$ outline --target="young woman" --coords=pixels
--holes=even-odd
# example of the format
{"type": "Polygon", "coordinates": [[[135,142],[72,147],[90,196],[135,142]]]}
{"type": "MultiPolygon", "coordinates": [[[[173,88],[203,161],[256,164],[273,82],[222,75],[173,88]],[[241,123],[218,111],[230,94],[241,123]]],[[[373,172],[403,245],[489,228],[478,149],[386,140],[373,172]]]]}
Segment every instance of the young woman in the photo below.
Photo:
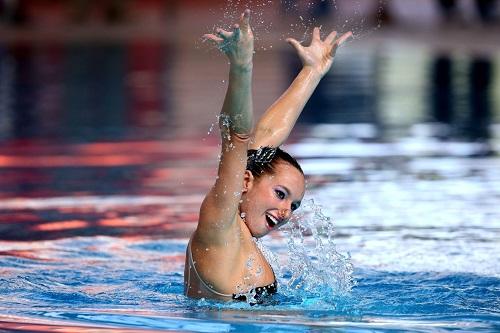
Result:
{"type": "Polygon", "coordinates": [[[201,205],[198,225],[189,242],[186,253],[186,262],[184,276],[186,296],[197,298],[207,298],[225,300],[245,300],[258,303],[265,295],[277,292],[276,278],[272,269],[254,241],[286,223],[300,204],[304,194],[305,184],[304,174],[297,162],[290,155],[278,148],[287,138],[304,106],[321,79],[331,67],[336,50],[352,33],[347,33],[338,38],[336,32],[332,32],[322,41],[319,28],[314,28],[310,46],[305,47],[292,38],[286,40],[294,47],[304,66],[288,89],[265,113],[253,130],[253,117],[251,88],[254,45],[253,36],[249,21],[251,11],[247,10],[241,16],[239,24],[235,24],[231,32],[218,29],[216,34],[206,34],[205,38],[214,42],[230,61],[229,82],[219,121],[222,139],[222,147],[217,179],[201,205]]]}

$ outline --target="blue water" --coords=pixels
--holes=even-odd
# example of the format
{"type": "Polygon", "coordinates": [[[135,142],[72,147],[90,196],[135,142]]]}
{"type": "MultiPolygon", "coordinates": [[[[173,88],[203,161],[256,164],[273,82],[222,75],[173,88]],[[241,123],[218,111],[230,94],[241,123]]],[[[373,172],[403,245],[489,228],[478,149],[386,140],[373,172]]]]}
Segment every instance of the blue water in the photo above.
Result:
{"type": "MultiPolygon", "coordinates": [[[[184,253],[188,235],[195,225],[193,218],[201,195],[118,195],[6,199],[0,204],[4,236],[20,228],[6,221],[16,219],[25,226],[24,237],[42,237],[38,240],[0,241],[0,327],[16,329],[28,322],[42,332],[57,328],[87,330],[94,326],[115,331],[126,328],[141,329],[212,332],[229,331],[278,331],[289,332],[322,331],[380,332],[391,331],[433,332],[454,331],[494,332],[500,329],[500,267],[497,256],[500,236],[498,203],[500,178],[497,158],[466,159],[454,156],[436,158],[420,156],[393,162],[371,156],[370,169],[355,167],[345,163],[334,171],[320,170],[320,163],[313,164],[321,178],[308,178],[308,196],[331,205],[322,207],[323,213],[333,218],[335,249],[342,254],[349,252],[354,269],[352,291],[339,295],[326,284],[308,285],[289,284],[291,275],[289,239],[291,230],[285,229],[266,238],[264,245],[279,258],[281,265],[278,276],[281,292],[261,306],[251,306],[245,303],[222,303],[206,300],[192,300],[183,296],[183,277],[184,253]],[[88,221],[89,226],[66,224],[72,221],[88,221]]],[[[315,252],[311,233],[304,233],[309,255],[322,256],[321,252],[315,252]]],[[[295,152],[303,158],[306,166],[314,160],[305,157],[318,143],[307,143],[311,149],[295,152]]],[[[181,177],[186,185],[197,178],[187,172],[181,177]]],[[[360,144],[359,151],[370,153],[370,144],[360,144]]],[[[289,150],[299,149],[301,144],[289,145],[289,150]]]]}
{"type": "MultiPolygon", "coordinates": [[[[299,296],[286,296],[284,291],[264,305],[255,307],[242,303],[223,304],[211,301],[195,301],[183,297],[182,256],[187,242],[178,239],[142,240],[133,241],[108,237],[77,238],[36,244],[38,258],[21,258],[13,256],[2,256],[1,299],[0,313],[3,319],[39,322],[44,324],[74,326],[82,325],[170,330],[211,332],[216,331],[265,331],[279,329],[286,331],[299,331],[329,329],[350,329],[354,332],[389,330],[428,331],[496,331],[499,327],[500,278],[469,273],[425,271],[421,272],[399,272],[361,268],[355,270],[357,284],[350,295],[339,298],[303,293],[299,296]]],[[[26,244],[10,244],[11,248],[27,248],[26,244]]],[[[282,285],[286,284],[286,278],[279,278],[282,285]]]]}

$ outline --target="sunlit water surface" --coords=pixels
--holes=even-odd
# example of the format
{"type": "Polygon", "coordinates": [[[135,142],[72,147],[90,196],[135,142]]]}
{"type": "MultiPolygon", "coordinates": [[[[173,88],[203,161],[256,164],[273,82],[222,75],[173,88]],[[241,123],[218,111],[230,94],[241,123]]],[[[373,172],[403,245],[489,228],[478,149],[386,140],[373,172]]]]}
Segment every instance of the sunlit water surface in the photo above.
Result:
{"type": "MultiPolygon", "coordinates": [[[[281,268],[279,276],[280,293],[263,305],[251,306],[245,303],[219,303],[206,300],[191,300],[183,296],[183,275],[184,255],[188,237],[195,225],[197,209],[202,196],[195,188],[205,188],[205,184],[196,184],[197,177],[188,171],[181,173],[173,180],[164,172],[154,184],[143,182],[136,187],[137,194],[83,194],[27,198],[5,198],[0,205],[3,241],[0,241],[0,328],[48,331],[54,326],[82,330],[97,327],[118,331],[122,329],[144,329],[213,332],[228,331],[302,331],[330,329],[361,331],[396,330],[423,331],[494,331],[499,329],[500,308],[499,228],[500,170],[497,158],[466,159],[461,157],[388,159],[371,158],[357,159],[332,157],[331,163],[339,162],[336,171],[320,170],[321,164],[300,153],[303,143],[289,145],[289,150],[302,157],[306,171],[311,166],[307,197],[322,206],[322,213],[332,218],[337,252],[346,255],[349,251],[354,269],[352,291],[339,295],[326,284],[291,283],[291,272],[289,247],[290,227],[276,233],[264,241],[267,248],[278,257],[281,268]],[[153,188],[164,183],[164,193],[154,193],[153,188]],[[188,184],[183,194],[173,187],[188,184]]],[[[305,244],[311,243],[308,254],[321,257],[325,253],[315,252],[311,232],[304,231],[305,244]]],[[[93,187],[93,171],[76,181],[81,186],[93,187]]],[[[55,169],[49,167],[41,178],[50,178],[55,169]]],[[[155,165],[148,175],[160,173],[160,164],[155,165]]],[[[370,144],[361,144],[360,148],[370,151],[370,144]]],[[[117,180],[110,176],[105,182],[112,184],[117,180]]],[[[308,143],[311,150],[322,143],[308,143]]],[[[85,145],[63,148],[81,150],[85,145]]],[[[24,174],[22,169],[11,174],[24,174]]],[[[310,258],[312,265],[318,258],[310,258]]]]}

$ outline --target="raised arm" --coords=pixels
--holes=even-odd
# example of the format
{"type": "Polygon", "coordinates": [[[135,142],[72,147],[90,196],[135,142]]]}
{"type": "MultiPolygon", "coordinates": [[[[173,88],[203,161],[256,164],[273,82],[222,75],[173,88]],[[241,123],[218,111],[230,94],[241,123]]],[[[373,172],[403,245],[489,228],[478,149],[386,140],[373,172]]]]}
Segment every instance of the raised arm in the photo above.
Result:
{"type": "Polygon", "coordinates": [[[207,195],[201,207],[200,216],[197,232],[198,239],[206,243],[219,243],[225,241],[226,236],[234,227],[243,184],[243,179],[246,167],[248,144],[252,133],[253,117],[251,80],[252,82],[253,36],[249,22],[250,11],[246,10],[241,16],[239,24],[234,24],[232,33],[218,28],[216,35],[208,34],[204,37],[213,41],[226,55],[230,62],[228,86],[219,121],[222,139],[221,159],[219,163],[218,176],[213,187],[207,195]]]}
{"type": "Polygon", "coordinates": [[[276,147],[281,145],[288,137],[305,105],[314,91],[323,76],[328,72],[332,65],[335,53],[338,47],[350,37],[352,33],[348,32],[337,38],[337,34],[334,30],[322,41],[320,37],[320,28],[314,27],[311,44],[307,47],[303,46],[299,42],[292,38],[287,39],[287,42],[291,44],[295,49],[302,63],[303,67],[288,89],[283,93],[275,103],[271,105],[258,122],[255,131],[254,137],[249,148],[256,149],[263,146],[271,146],[276,147]]]}
{"type": "MultiPolygon", "coordinates": [[[[241,15],[240,24],[233,25],[233,31],[229,32],[219,28],[216,30],[218,35],[208,34],[203,37],[213,41],[217,44],[220,50],[225,53],[230,62],[228,86],[219,121],[220,128],[224,131],[231,130],[232,133],[245,136],[250,135],[252,128],[253,115],[251,90],[251,86],[253,63],[253,35],[249,23],[249,18],[250,12],[248,9],[241,15]]],[[[228,138],[223,135],[223,140],[228,138]]]]}

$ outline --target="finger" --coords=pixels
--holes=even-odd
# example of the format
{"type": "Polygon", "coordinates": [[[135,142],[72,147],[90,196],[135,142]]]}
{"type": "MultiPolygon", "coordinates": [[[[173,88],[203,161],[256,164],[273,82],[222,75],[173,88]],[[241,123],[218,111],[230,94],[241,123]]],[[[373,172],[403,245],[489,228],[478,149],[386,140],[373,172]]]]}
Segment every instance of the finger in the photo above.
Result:
{"type": "Polygon", "coordinates": [[[286,41],[287,42],[293,46],[296,51],[300,53],[301,52],[303,48],[301,44],[296,40],[292,38],[287,38],[286,41]]]}
{"type": "Polygon", "coordinates": [[[236,23],[233,27],[233,37],[235,40],[239,40],[240,34],[240,26],[237,24],[236,23]]]}
{"type": "Polygon", "coordinates": [[[345,33],[339,38],[338,38],[336,42],[334,43],[338,46],[342,45],[345,41],[351,37],[352,37],[352,32],[350,31],[345,33]]]}
{"type": "Polygon", "coordinates": [[[242,14],[240,18],[240,24],[241,30],[246,33],[249,30],[250,26],[249,19],[250,21],[250,10],[248,9],[246,9],[242,14]]]}
{"type": "Polygon", "coordinates": [[[334,57],[337,49],[348,39],[352,36],[352,32],[348,31],[350,32],[345,33],[339,38],[337,39],[333,45],[330,53],[331,57],[334,57]]]}
{"type": "Polygon", "coordinates": [[[314,27],[313,32],[312,39],[315,40],[320,40],[320,28],[318,27],[314,27]]]}
{"type": "Polygon", "coordinates": [[[213,34],[205,34],[204,36],[203,34],[203,39],[208,40],[209,40],[218,44],[222,43],[225,40],[213,34]]]}
{"type": "Polygon", "coordinates": [[[334,42],[337,35],[337,32],[336,31],[332,31],[327,37],[325,40],[325,43],[329,44],[327,45],[332,45],[334,42]]]}
{"type": "Polygon", "coordinates": [[[233,33],[219,28],[216,31],[218,36],[224,39],[228,39],[232,37],[233,33]]]}

